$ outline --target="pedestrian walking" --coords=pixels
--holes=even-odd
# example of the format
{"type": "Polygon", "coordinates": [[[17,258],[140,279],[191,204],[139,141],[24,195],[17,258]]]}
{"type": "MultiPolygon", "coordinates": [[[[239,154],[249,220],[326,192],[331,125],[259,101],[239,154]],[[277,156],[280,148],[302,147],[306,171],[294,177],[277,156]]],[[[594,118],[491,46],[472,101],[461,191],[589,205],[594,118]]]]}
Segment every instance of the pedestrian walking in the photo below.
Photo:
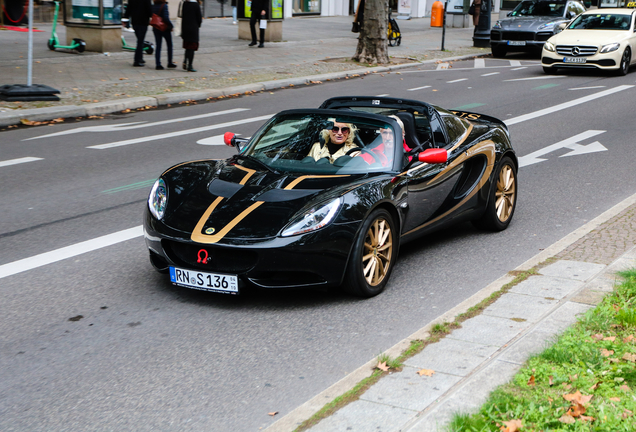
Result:
{"type": "Polygon", "coordinates": [[[136,36],[137,43],[134,55],[133,67],[141,67],[145,65],[145,61],[143,59],[144,42],[150,19],[152,15],[152,6],[149,0],[129,0],[126,10],[127,19],[129,18],[136,36]]]}
{"type": "Polygon", "coordinates": [[[249,46],[253,46],[257,44],[256,27],[256,23],[259,23],[260,36],[259,40],[260,42],[258,46],[260,48],[264,47],[265,29],[261,24],[261,19],[267,20],[267,9],[265,0],[252,0],[250,8],[251,12],[250,21],[250,28],[251,32],[252,40],[249,46]]]}
{"type": "Polygon", "coordinates": [[[159,15],[167,26],[164,32],[153,27],[153,31],[155,39],[155,50],[156,70],[164,70],[164,68],[161,64],[161,56],[162,40],[166,39],[167,57],[168,61],[167,68],[174,68],[178,67],[173,62],[173,51],[172,34],[173,24],[170,20],[168,6],[166,0],[153,0],[152,10],[153,14],[159,15]]]}
{"type": "Polygon", "coordinates": [[[233,12],[233,25],[235,25],[238,23],[237,18],[237,0],[231,0],[231,4],[233,12]]]}
{"type": "Polygon", "coordinates": [[[200,5],[197,0],[183,0],[181,11],[182,11],[182,29],[181,36],[183,40],[183,47],[185,50],[185,55],[183,63],[183,69],[192,72],[197,72],[193,67],[194,52],[198,50],[199,44],[199,31],[202,21],[202,17],[200,5]]]}

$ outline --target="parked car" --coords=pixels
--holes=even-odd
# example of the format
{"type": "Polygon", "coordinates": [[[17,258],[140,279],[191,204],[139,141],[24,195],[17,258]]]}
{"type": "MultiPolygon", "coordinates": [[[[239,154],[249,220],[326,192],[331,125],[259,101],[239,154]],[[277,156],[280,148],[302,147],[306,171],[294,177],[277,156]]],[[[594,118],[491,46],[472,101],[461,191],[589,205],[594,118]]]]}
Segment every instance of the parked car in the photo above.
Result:
{"type": "Polygon", "coordinates": [[[505,123],[493,117],[470,112],[452,112],[423,102],[379,97],[341,97],[326,100],[319,109],[297,109],[280,112],[268,121],[248,140],[226,132],[226,143],[239,149],[237,154],[225,160],[206,159],[178,164],[164,171],[151,189],[144,217],[144,234],[153,267],[169,274],[173,284],[188,288],[237,295],[247,284],[267,289],[341,286],[355,295],[368,298],[383,291],[397,260],[399,245],[449,224],[468,220],[485,229],[500,231],[506,229],[513,218],[517,197],[517,161],[505,123]],[[342,136],[352,139],[345,143],[352,148],[335,158],[332,139],[342,136]],[[402,123],[409,152],[405,152],[400,121],[388,115],[396,115],[402,123]]]}
{"type": "Polygon", "coordinates": [[[542,0],[522,0],[513,11],[507,14],[509,18],[498,20],[491,29],[491,49],[494,57],[503,58],[508,52],[517,51],[532,52],[538,55],[546,41],[555,34],[555,30],[559,24],[568,22],[586,10],[584,4],[577,0],[558,0],[554,1],[542,0]]]}
{"type": "Polygon", "coordinates": [[[583,68],[601,70],[612,70],[622,75],[627,75],[630,67],[636,60],[634,53],[636,49],[636,10],[627,8],[604,8],[585,12],[574,20],[561,32],[549,39],[543,47],[541,62],[545,73],[554,73],[559,68],[583,68]]]}

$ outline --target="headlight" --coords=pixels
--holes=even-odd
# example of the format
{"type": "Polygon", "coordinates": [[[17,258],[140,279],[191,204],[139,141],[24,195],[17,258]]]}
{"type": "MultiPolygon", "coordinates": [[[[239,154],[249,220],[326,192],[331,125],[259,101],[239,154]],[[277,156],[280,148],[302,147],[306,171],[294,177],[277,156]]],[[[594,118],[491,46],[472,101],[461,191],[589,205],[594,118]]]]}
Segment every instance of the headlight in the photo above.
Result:
{"type": "Polygon", "coordinates": [[[607,53],[615,51],[619,49],[620,45],[620,43],[614,43],[603,46],[600,50],[600,53],[607,53]]]}
{"type": "Polygon", "coordinates": [[[148,204],[150,211],[153,215],[153,216],[159,220],[163,218],[166,209],[167,203],[167,189],[165,183],[163,179],[158,179],[154,184],[151,190],[148,200],[148,204]]]}
{"type": "Polygon", "coordinates": [[[547,51],[551,52],[555,52],[555,45],[550,42],[546,42],[543,48],[547,51]]]}
{"type": "Polygon", "coordinates": [[[501,23],[500,21],[496,21],[496,22],[492,28],[495,29],[500,29],[502,28],[501,23]]]}
{"type": "Polygon", "coordinates": [[[314,207],[304,214],[296,218],[283,230],[282,235],[284,237],[301,234],[320,229],[330,223],[336,214],[342,202],[342,198],[337,198],[326,204],[314,207]]]}
{"type": "Polygon", "coordinates": [[[555,22],[551,22],[543,24],[540,26],[538,28],[539,31],[544,30],[553,30],[558,21],[553,21],[555,22]]]}

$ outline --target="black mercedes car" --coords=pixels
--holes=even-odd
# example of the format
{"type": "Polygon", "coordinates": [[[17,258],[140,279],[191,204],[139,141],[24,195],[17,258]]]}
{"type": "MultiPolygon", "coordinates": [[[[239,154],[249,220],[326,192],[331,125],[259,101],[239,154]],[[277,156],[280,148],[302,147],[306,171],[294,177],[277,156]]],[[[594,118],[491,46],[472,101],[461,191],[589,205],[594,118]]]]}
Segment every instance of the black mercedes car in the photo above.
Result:
{"type": "Polygon", "coordinates": [[[505,229],[511,221],[516,207],[518,163],[504,122],[490,116],[468,112],[453,112],[419,101],[377,97],[340,97],[326,100],[319,109],[296,109],[280,112],[269,120],[248,140],[227,132],[225,141],[239,151],[227,160],[202,160],[180,163],[164,171],[151,189],[144,217],[144,234],[154,268],[169,273],[172,283],[189,288],[237,295],[247,285],[271,289],[295,287],[341,287],[358,296],[371,297],[383,291],[398,257],[399,245],[452,223],[469,220],[479,227],[495,231],[505,229]],[[333,144],[343,136],[347,141],[340,147],[333,144]]]}
{"type": "Polygon", "coordinates": [[[546,41],[558,31],[557,26],[562,23],[566,23],[586,10],[584,4],[578,0],[522,0],[513,10],[507,14],[508,18],[496,21],[491,30],[491,49],[494,57],[505,57],[506,53],[515,51],[530,52],[539,55],[546,41]]]}

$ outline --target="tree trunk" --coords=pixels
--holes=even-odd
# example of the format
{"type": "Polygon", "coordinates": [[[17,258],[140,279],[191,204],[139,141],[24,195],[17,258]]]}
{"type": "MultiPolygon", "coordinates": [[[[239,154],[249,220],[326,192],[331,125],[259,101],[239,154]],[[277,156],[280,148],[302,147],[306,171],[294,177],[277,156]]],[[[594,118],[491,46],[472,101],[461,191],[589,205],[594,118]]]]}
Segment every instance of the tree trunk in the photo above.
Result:
{"type": "Polygon", "coordinates": [[[388,28],[388,0],[364,0],[363,20],[359,35],[357,48],[353,60],[363,63],[374,64],[385,64],[389,63],[387,34],[388,28]]]}

